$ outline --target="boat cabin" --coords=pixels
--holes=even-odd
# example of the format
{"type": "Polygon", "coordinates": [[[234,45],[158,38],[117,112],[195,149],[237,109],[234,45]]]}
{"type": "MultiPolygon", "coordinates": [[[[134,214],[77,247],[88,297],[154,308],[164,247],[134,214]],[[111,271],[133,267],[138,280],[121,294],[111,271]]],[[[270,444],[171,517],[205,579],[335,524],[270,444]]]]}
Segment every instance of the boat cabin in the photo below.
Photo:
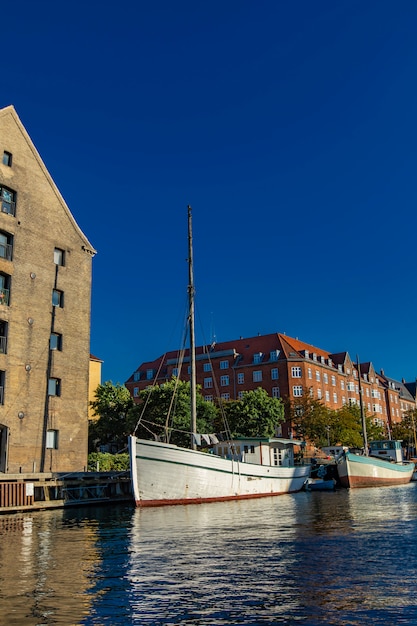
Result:
{"type": "Polygon", "coordinates": [[[294,446],[305,447],[305,442],[293,439],[275,438],[245,438],[241,437],[227,442],[220,442],[213,447],[213,452],[217,455],[229,459],[233,459],[238,461],[263,465],[271,466],[294,467],[294,446]]]}
{"type": "Polygon", "coordinates": [[[380,440],[378,441],[372,441],[369,443],[370,455],[371,456],[394,461],[398,463],[403,463],[403,458],[402,449],[400,440],[380,440]]]}

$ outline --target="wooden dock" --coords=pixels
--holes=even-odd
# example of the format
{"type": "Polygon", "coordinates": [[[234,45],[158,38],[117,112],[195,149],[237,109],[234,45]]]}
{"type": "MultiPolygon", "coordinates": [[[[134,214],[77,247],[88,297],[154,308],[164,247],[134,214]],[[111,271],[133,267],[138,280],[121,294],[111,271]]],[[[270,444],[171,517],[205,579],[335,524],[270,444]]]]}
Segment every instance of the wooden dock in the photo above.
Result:
{"type": "Polygon", "coordinates": [[[69,474],[59,473],[5,474],[0,476],[0,514],[16,512],[68,507],[127,502],[133,502],[129,472],[82,472],[69,474]]]}

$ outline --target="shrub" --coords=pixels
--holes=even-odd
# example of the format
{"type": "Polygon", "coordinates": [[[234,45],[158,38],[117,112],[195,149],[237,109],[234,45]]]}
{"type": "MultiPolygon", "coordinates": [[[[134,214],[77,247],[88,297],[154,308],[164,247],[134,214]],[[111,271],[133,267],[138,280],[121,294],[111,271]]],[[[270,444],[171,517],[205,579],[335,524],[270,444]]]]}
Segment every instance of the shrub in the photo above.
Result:
{"type": "Polygon", "coordinates": [[[126,453],[116,454],[95,452],[88,455],[88,471],[125,471],[129,469],[129,455],[126,453]]]}

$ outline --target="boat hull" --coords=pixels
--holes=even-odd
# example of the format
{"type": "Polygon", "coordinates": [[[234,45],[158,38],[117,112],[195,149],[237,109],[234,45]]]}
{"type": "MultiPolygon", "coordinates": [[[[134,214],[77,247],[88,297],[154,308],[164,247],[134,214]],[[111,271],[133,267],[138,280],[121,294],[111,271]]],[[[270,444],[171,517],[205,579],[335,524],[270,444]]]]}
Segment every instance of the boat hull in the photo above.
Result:
{"type": "Polygon", "coordinates": [[[410,482],[414,469],[414,465],[408,462],[400,463],[391,462],[377,458],[358,455],[346,452],[338,462],[337,468],[341,485],[348,488],[372,487],[396,485],[406,484],[410,482]]]}
{"type": "Polygon", "coordinates": [[[300,491],[310,474],[310,466],[287,467],[260,465],[223,458],[209,453],[205,453],[158,442],[144,440],[131,436],[129,440],[129,451],[131,467],[131,476],[133,495],[137,507],[158,506],[173,504],[188,504],[281,495],[287,493],[300,491]]]}

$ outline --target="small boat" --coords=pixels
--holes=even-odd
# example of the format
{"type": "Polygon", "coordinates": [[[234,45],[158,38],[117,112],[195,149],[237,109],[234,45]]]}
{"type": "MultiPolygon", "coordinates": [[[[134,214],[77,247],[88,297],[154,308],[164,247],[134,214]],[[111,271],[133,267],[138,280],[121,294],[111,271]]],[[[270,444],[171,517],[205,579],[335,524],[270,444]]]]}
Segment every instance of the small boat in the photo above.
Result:
{"type": "Polygon", "coordinates": [[[410,482],[415,470],[414,462],[408,461],[403,461],[402,454],[401,441],[397,440],[370,441],[370,455],[359,454],[348,451],[343,452],[337,461],[338,474],[342,486],[352,488],[385,486],[406,484],[410,482]]]}
{"type": "Polygon", "coordinates": [[[334,491],[336,487],[336,481],[332,478],[328,479],[318,478],[308,478],[303,488],[307,491],[334,491]]]}
{"type": "MultiPolygon", "coordinates": [[[[128,441],[132,487],[135,504],[139,507],[199,503],[280,495],[300,491],[310,474],[310,465],[294,465],[294,446],[303,445],[303,441],[277,438],[238,438],[215,442],[210,452],[204,452],[193,447],[185,448],[165,442],[141,439],[132,434],[128,441]]],[[[191,207],[188,208],[189,283],[188,288],[189,306],[190,374],[191,418],[190,433],[196,433],[196,402],[194,324],[194,289],[192,263],[192,244],[191,207]]]]}
{"type": "Polygon", "coordinates": [[[357,364],[359,387],[360,406],[363,442],[364,444],[362,452],[358,454],[348,450],[343,452],[336,460],[338,474],[341,485],[348,488],[367,487],[374,487],[406,484],[410,482],[414,469],[414,463],[403,460],[401,441],[397,440],[389,440],[371,441],[368,446],[366,422],[362,397],[361,373],[359,360],[357,356],[357,364]]]}
{"type": "Polygon", "coordinates": [[[317,460],[313,459],[311,463],[312,467],[311,474],[304,485],[304,491],[333,491],[336,487],[336,481],[331,474],[330,469],[335,467],[327,464],[317,464],[317,460]]]}

